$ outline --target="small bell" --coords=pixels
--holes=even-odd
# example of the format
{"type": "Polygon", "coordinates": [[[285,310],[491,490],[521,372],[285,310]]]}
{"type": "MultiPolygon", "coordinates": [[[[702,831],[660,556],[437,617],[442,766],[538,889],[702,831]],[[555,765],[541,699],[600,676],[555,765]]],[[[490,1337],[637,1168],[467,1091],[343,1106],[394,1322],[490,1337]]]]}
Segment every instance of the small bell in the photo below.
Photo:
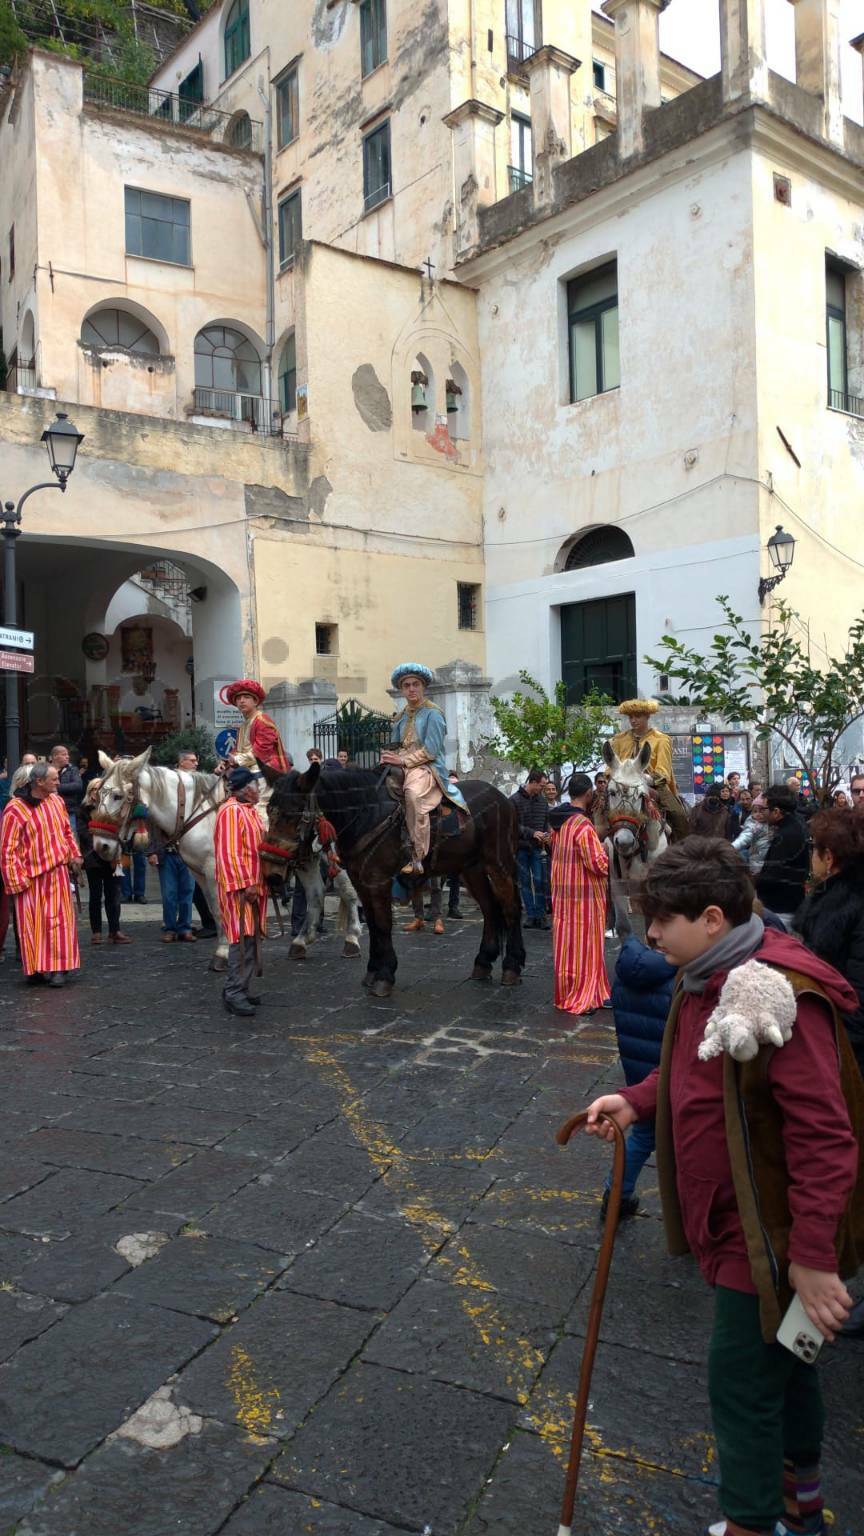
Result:
{"type": "Polygon", "coordinates": [[[411,408],[413,413],[418,414],[428,409],[425,390],[428,383],[428,377],[421,371],[412,371],[411,376],[412,387],[411,396],[411,408]]]}
{"type": "Polygon", "coordinates": [[[445,386],[446,404],[446,409],[448,413],[456,413],[459,409],[459,400],[462,394],[462,390],[452,379],[448,379],[445,386]]]}

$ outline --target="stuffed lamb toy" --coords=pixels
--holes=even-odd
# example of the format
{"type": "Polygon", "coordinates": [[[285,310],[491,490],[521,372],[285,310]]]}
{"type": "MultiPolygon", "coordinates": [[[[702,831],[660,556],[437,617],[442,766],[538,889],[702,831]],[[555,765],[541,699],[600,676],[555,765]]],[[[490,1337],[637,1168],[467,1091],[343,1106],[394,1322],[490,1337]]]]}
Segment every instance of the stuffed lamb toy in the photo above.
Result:
{"type": "Polygon", "coordinates": [[[721,991],[717,1005],[706,1024],[703,1040],[698,1049],[698,1058],[707,1061],[727,1051],[739,1063],[753,1059],[764,1042],[780,1048],[790,1039],[796,1016],[796,999],[791,985],[785,976],[766,965],[752,959],[730,971],[721,991]]]}

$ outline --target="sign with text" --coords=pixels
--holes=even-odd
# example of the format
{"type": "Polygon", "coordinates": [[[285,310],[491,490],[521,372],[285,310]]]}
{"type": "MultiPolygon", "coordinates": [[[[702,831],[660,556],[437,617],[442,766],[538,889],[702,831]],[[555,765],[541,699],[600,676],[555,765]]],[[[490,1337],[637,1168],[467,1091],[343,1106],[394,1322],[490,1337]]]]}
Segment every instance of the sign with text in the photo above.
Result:
{"type": "Polygon", "coordinates": [[[34,673],[34,660],[33,655],[22,652],[0,650],[0,671],[26,673],[34,673]]]}
{"type": "Polygon", "coordinates": [[[238,728],[242,722],[242,716],[235,706],[226,704],[219,696],[221,689],[225,687],[230,679],[223,682],[215,682],[213,686],[214,690],[214,715],[213,724],[217,731],[226,728],[238,728]]]}
{"type": "Polygon", "coordinates": [[[32,651],[34,647],[34,632],[12,628],[6,628],[0,627],[0,648],[18,647],[24,650],[32,651]]]}

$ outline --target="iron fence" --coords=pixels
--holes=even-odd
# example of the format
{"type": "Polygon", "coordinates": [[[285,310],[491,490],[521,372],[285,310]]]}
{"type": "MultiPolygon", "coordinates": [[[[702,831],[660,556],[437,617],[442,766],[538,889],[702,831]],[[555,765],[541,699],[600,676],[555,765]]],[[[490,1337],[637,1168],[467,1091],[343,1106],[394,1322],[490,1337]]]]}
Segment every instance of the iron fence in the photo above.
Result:
{"type": "Polygon", "coordinates": [[[36,389],[38,380],[38,372],[35,360],[27,362],[19,362],[10,366],[7,370],[4,387],[6,391],[16,393],[28,389],[36,389]]]}
{"type": "MultiPolygon", "coordinates": [[[[198,131],[211,138],[227,140],[229,127],[235,116],[189,98],[147,86],[138,86],[120,79],[85,73],[84,98],[91,105],[153,118],[198,131]]],[[[243,145],[260,153],[263,143],[263,129],[260,121],[249,119],[249,141],[243,145]]]]}
{"type": "Polygon", "coordinates": [[[864,398],[855,396],[842,391],[829,389],[829,408],[864,418],[864,398]]]}
{"type": "Polygon", "coordinates": [[[506,43],[508,64],[509,68],[519,70],[524,63],[541,47],[539,41],[529,41],[523,37],[506,34],[506,43]]]}
{"type": "Polygon", "coordinates": [[[381,752],[390,744],[392,728],[390,719],[363,706],[355,699],[349,699],[331,716],[315,724],[313,731],[314,744],[321,752],[325,760],[335,758],[340,750],[347,751],[350,763],[371,769],[379,764],[381,752]]]}
{"type": "Polygon", "coordinates": [[[231,421],[247,427],[249,431],[270,436],[282,436],[283,415],[280,403],[254,394],[228,391],[196,386],[193,392],[195,414],[231,421]]]}
{"type": "Polygon", "coordinates": [[[533,178],[531,172],[523,168],[512,166],[508,166],[509,189],[511,194],[531,184],[533,178]]]}

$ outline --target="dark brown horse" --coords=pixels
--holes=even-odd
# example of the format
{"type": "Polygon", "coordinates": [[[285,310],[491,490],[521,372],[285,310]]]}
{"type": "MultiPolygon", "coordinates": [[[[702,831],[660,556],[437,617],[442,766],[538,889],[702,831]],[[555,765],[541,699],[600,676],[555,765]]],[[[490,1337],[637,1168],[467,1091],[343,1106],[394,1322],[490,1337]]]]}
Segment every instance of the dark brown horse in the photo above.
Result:
{"type": "MultiPolygon", "coordinates": [[[[282,878],[311,826],[323,816],[336,830],[338,852],[361,899],[369,933],[369,959],[364,985],[375,998],[391,995],[398,962],[392,942],[392,881],[405,862],[404,827],[381,771],[350,768],[324,772],[315,762],[306,772],[280,775],[261,767],[273,790],[269,808],[269,833],[262,850],[262,863],[268,879],[282,878]]],[[[460,826],[455,812],[444,815],[454,830],[439,837],[433,830],[433,847],[425,863],[426,874],[447,876],[458,873],[483,912],[483,933],[473,970],[473,980],[491,981],[492,966],[504,947],[502,985],[518,984],[526,957],[521,929],[516,856],[518,834],[515,808],[493,785],[469,780],[460,786],[471,814],[460,826]]]]}

